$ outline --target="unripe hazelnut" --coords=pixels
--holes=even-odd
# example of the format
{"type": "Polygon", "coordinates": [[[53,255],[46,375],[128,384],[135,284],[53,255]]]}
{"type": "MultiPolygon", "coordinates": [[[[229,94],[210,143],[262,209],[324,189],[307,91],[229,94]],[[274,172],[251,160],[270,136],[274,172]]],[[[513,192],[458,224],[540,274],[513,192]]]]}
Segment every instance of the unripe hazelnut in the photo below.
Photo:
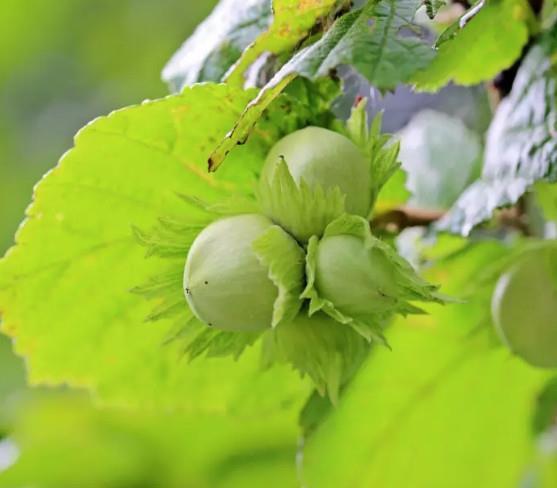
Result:
{"type": "Polygon", "coordinates": [[[310,299],[310,314],[321,309],[340,322],[349,324],[365,336],[383,342],[380,330],[393,314],[424,313],[411,302],[418,301],[444,303],[448,298],[437,293],[438,287],[421,278],[407,261],[403,258],[390,246],[373,235],[367,220],[361,217],[345,214],[330,223],[325,230],[322,238],[312,237],[308,244],[306,269],[307,284],[302,296],[310,299]]]}
{"type": "Polygon", "coordinates": [[[349,213],[366,217],[369,213],[371,204],[370,177],[370,163],[361,150],[351,141],[346,137],[336,132],[323,128],[310,126],[292,133],[277,142],[268,154],[262,172],[262,177],[271,182],[277,165],[284,160],[295,182],[299,185],[303,179],[310,188],[319,185],[326,190],[338,187],[345,197],[345,210],[349,213]]]}
{"type": "MultiPolygon", "coordinates": [[[[295,244],[294,240],[264,216],[253,214],[247,214],[221,219],[211,224],[200,233],[192,245],[188,254],[184,272],[184,289],[188,304],[196,317],[209,326],[228,331],[253,331],[266,329],[272,326],[274,305],[279,295],[279,289],[269,276],[269,270],[257,255],[254,249],[254,242],[272,227],[278,232],[281,232],[291,245],[295,244]]],[[[298,259],[297,255],[292,257],[292,261],[298,259]]]]}
{"type": "Polygon", "coordinates": [[[510,350],[534,366],[549,368],[557,368],[557,249],[553,248],[531,250],[525,255],[507,272],[501,276],[496,286],[492,299],[492,316],[497,333],[510,350]]]}
{"type": "Polygon", "coordinates": [[[395,280],[395,270],[393,265],[381,251],[375,248],[367,249],[363,241],[354,235],[337,235],[321,239],[317,248],[315,286],[320,296],[334,303],[335,307],[344,313],[353,317],[364,316],[387,310],[396,305],[396,297],[401,294],[395,280]]]}

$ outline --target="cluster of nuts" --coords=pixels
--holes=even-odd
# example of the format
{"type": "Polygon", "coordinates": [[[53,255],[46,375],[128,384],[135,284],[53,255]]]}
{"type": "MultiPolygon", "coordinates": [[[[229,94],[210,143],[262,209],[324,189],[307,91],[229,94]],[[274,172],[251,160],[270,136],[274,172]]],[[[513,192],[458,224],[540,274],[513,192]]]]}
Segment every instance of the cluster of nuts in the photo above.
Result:
{"type": "Polygon", "coordinates": [[[437,288],[419,277],[408,263],[389,246],[372,234],[368,221],[372,208],[372,158],[346,136],[324,128],[308,127],[285,136],[270,151],[263,166],[257,192],[262,213],[232,216],[213,222],[200,233],[191,247],[186,261],[183,284],[187,302],[197,318],[210,327],[235,332],[274,330],[283,350],[299,346],[298,334],[309,333],[316,348],[322,340],[324,348],[335,348],[338,341],[353,341],[353,351],[360,351],[359,340],[382,339],[381,328],[394,313],[411,313],[420,311],[411,301],[442,301],[435,292],[437,288]]]}
{"type": "MultiPolygon", "coordinates": [[[[364,148],[338,132],[318,127],[308,127],[287,135],[271,149],[262,168],[257,190],[260,213],[239,215],[218,220],[209,225],[197,236],[187,255],[183,284],[188,305],[195,316],[206,325],[224,331],[241,333],[271,331],[274,344],[296,368],[312,377],[318,388],[337,390],[365,354],[370,340],[384,341],[382,329],[394,314],[421,313],[414,301],[443,301],[436,287],[423,280],[395,250],[372,234],[369,221],[379,184],[374,179],[374,158],[369,146],[364,148]]],[[[498,334],[509,349],[534,366],[557,368],[557,281],[557,248],[550,243],[525,253],[499,280],[492,299],[492,317],[498,334]]]]}

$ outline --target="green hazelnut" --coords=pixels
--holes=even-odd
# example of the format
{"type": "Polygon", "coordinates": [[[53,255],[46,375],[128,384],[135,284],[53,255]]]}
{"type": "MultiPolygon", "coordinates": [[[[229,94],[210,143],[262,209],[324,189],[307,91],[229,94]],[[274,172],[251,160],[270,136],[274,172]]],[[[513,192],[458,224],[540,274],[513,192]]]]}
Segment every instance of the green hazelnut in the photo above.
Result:
{"type": "Polygon", "coordinates": [[[222,219],[211,224],[200,233],[192,245],[188,254],[184,272],[184,291],[188,303],[196,317],[207,325],[223,330],[236,331],[255,331],[271,327],[274,305],[278,295],[278,289],[269,276],[268,270],[257,256],[253,248],[253,243],[274,225],[269,219],[261,215],[247,214],[222,219]]]}
{"type": "Polygon", "coordinates": [[[530,251],[506,273],[501,276],[496,286],[492,299],[492,316],[497,333],[510,350],[534,366],[549,368],[557,368],[557,251],[554,247],[530,251]]]}
{"type": "Polygon", "coordinates": [[[317,248],[315,275],[315,287],[320,296],[332,302],[336,308],[345,314],[354,317],[374,315],[388,311],[396,306],[397,298],[401,293],[396,281],[396,269],[385,254],[377,248],[367,248],[361,238],[351,235],[335,235],[321,240],[317,248]]]}
{"type": "Polygon", "coordinates": [[[425,281],[393,248],[373,235],[367,220],[361,217],[345,214],[330,223],[325,230],[322,238],[312,237],[308,243],[306,270],[307,274],[307,284],[302,296],[310,299],[310,313],[321,309],[340,322],[349,324],[364,336],[383,341],[379,330],[394,313],[407,314],[424,312],[410,302],[419,301],[444,303],[447,299],[437,293],[438,287],[425,281]]]}
{"type": "Polygon", "coordinates": [[[371,201],[370,178],[370,163],[363,153],[354,143],[344,136],[338,133],[327,129],[316,127],[307,127],[288,135],[276,143],[267,156],[262,172],[262,177],[272,182],[275,171],[280,162],[284,160],[295,182],[299,185],[302,180],[311,188],[319,185],[325,190],[332,189],[338,187],[345,197],[345,210],[349,213],[366,217],[370,211],[371,201]]]}

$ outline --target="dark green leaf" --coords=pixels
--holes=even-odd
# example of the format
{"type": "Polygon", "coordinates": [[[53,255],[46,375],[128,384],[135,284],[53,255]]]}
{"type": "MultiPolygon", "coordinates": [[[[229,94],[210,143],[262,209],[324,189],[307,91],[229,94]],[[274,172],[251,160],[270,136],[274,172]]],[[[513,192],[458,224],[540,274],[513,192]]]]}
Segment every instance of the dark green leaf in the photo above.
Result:
{"type": "Polygon", "coordinates": [[[327,75],[340,64],[351,64],[374,86],[383,90],[391,89],[401,82],[407,81],[412,74],[427,65],[433,56],[433,52],[422,38],[422,30],[412,22],[419,2],[412,0],[370,0],[363,8],[349,13],[340,18],[321,40],[299,53],[277,74],[277,78],[282,78],[293,72],[311,79],[327,75]]]}
{"type": "Polygon", "coordinates": [[[549,34],[538,44],[534,46],[524,60],[518,72],[511,93],[499,106],[488,132],[482,176],[465,191],[447,216],[440,223],[440,228],[468,235],[474,226],[490,218],[495,209],[505,205],[514,204],[535,181],[542,179],[554,182],[557,178],[557,116],[556,95],[557,71],[555,63],[556,44],[554,34],[549,34]]]}
{"type": "Polygon", "coordinates": [[[383,90],[393,89],[397,84],[406,81],[418,70],[427,66],[434,54],[432,49],[421,39],[421,29],[412,23],[415,12],[420,3],[416,0],[369,0],[365,7],[351,12],[338,19],[319,41],[296,54],[273,78],[247,107],[232,130],[214,152],[211,158],[213,169],[217,169],[228,153],[234,146],[247,138],[255,122],[260,118],[267,107],[295,77],[301,76],[312,79],[326,76],[340,64],[352,64],[376,87],[383,90]]]}
{"type": "Polygon", "coordinates": [[[519,56],[528,39],[527,20],[530,8],[524,0],[491,0],[461,28],[458,21],[441,37],[442,42],[438,42],[438,53],[432,63],[413,77],[417,89],[425,91],[434,91],[452,81],[462,85],[471,85],[493,78],[501,71],[512,65],[519,56]]]}

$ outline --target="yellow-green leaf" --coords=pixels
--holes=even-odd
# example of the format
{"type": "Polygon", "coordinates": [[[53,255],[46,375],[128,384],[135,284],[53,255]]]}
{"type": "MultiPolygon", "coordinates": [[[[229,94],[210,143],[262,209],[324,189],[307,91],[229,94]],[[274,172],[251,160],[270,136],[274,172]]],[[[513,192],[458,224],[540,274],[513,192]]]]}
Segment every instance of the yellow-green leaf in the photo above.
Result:
{"type": "Polygon", "coordinates": [[[272,410],[285,402],[296,402],[307,388],[286,369],[276,367],[264,373],[259,370],[257,350],[252,349],[237,362],[230,359],[211,359],[189,363],[181,360],[180,340],[163,346],[172,324],[170,318],[146,323],[145,318],[152,313],[153,304],[130,290],[144,284],[153,276],[182,270],[186,255],[170,260],[154,256],[146,258],[144,249],[136,241],[131,228],[150,228],[161,218],[171,221],[203,221],[203,213],[189,202],[201,199],[209,204],[219,202],[241,191],[246,196],[253,188],[256,174],[269,147],[278,137],[275,126],[260,127],[257,137],[231,155],[230,164],[216,175],[207,173],[207,154],[215,142],[221,138],[253,94],[223,85],[202,84],[187,88],[182,94],[124,109],[93,121],[76,136],[75,145],[36,187],[34,200],[16,237],[17,243],[0,262],[0,309],[2,313],[2,331],[14,337],[17,353],[25,357],[30,381],[34,384],[67,384],[90,388],[102,399],[112,403],[148,406],[159,405],[201,410],[224,411],[258,405],[272,410]],[[179,197],[188,194],[189,201],[179,197]]]}

